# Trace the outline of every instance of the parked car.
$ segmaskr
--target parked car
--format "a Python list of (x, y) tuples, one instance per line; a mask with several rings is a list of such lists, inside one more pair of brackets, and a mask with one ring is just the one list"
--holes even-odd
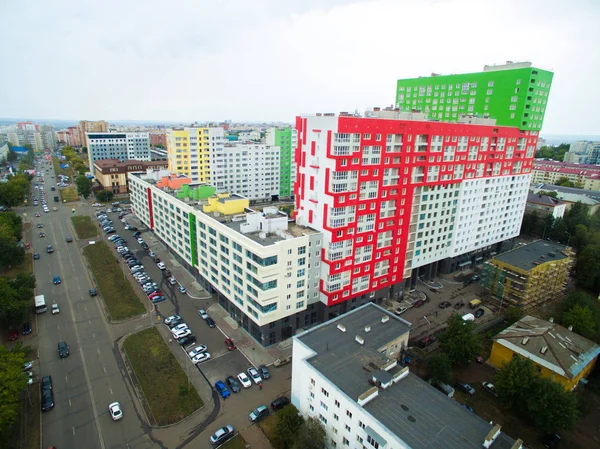
[(291, 356), (289, 356), (278, 359), (277, 358), (273, 364), (274, 366), (279, 367), (287, 364), (291, 362), (292, 358)]
[(51, 312), (52, 314), (56, 314), (60, 313), (60, 310), (58, 304), (54, 303), (51, 307)]
[(238, 374), (237, 378), (244, 388), (248, 388), (251, 387), (252, 383), (248, 377), (244, 372), (242, 372)]
[[(178, 339), (178, 343), (182, 346), (188, 346), (195, 343), (196, 341), (196, 336), (192, 334), (191, 334)], [(157, 301), (152, 301), (155, 302)]]
[(562, 439), (560, 435), (558, 434), (547, 434), (549, 435), (545, 435), (542, 439), (543, 446), (549, 449), (554, 449), (558, 448), (558, 445)]
[(271, 408), (275, 411), (282, 409), (284, 407), (290, 403), (290, 399), (284, 396), (282, 396), (278, 398), (271, 402)]
[(249, 415), (249, 420), (254, 423), (258, 422), (259, 421), (269, 415), (269, 410), (267, 406), (263, 405), (262, 405), (253, 410)]
[(422, 307), (425, 303), (425, 300), (419, 299), (421, 300), (417, 300), (413, 305), (414, 308), (418, 308)]
[(193, 358), (202, 353), (207, 351), (207, 346), (203, 345), (200, 345), (195, 348), (189, 351), (188, 353), (189, 357), (193, 359)]
[(182, 323), (172, 328), (171, 331), (172, 333), (180, 331), (188, 328), (188, 326), (186, 323)]
[(260, 376), (265, 380), (270, 378), (271, 376), (269, 371), (265, 364), (258, 366), (258, 371)]
[(215, 383), (215, 387), (220, 394), (224, 399), (230, 396), (230, 392), (225, 383), (220, 380), (219, 380)]
[(40, 385), (41, 391), (48, 390), (52, 390), (53, 388), (52, 377), (50, 376), (45, 376), (43, 377), (42, 377)]
[(10, 330), (8, 336), (8, 340), (11, 341), (16, 341), (19, 337), (19, 332), (16, 330)]
[(169, 277), (169, 282), (171, 285), (175, 285), (177, 284), (177, 280), (173, 277), (171, 277), (170, 279)]
[(22, 334), (25, 335), (31, 334), (32, 332), (32, 328), (31, 323), (27, 322), (23, 324)]
[(240, 391), (240, 387), (238, 382), (234, 377), (230, 376), (228, 378), (227, 376), (226, 382), (229, 388), (232, 392), (236, 393)]
[(198, 364), (206, 361), (210, 359), (211, 357), (210, 353), (206, 352), (202, 352), (204, 353), (199, 354), (192, 359), (192, 361), (194, 364)]
[(397, 315), (401, 315), (407, 311), (408, 309), (408, 307), (398, 307), (400, 308), (396, 308), (394, 312)]
[(166, 269), (166, 265), (162, 262), (159, 262), (157, 265), (157, 266), (160, 270), (164, 270)]
[(36, 252), (36, 253), (33, 254), (33, 259), (36, 260), (40, 259), (40, 254)]
[(119, 402), (114, 402), (110, 404), (109, 405), (109, 410), (111, 417), (114, 421), (120, 420), (123, 416), (123, 415)]
[(224, 342), (228, 350), (231, 351), (235, 349), (236, 348), (234, 343), (233, 342), (231, 338), (226, 338)]
[(211, 328), (217, 327), (216, 326), (216, 324), (212, 318), (208, 317), (205, 321), (207, 325)]
[(64, 358), (68, 356), (69, 354), (69, 348), (65, 341), (59, 341), (58, 344), (58, 353), (60, 358)]
[(478, 308), (474, 314), (476, 318), (479, 318), (483, 316), (485, 312), (483, 308)]
[(451, 307), (453, 305), (448, 301), (444, 301), (439, 304), (439, 308), (444, 309)]
[(489, 382), (482, 382), (482, 385), (485, 390), (496, 397), (498, 397), (498, 395), (493, 384)]
[(229, 439), (234, 435), (234, 429), (230, 424), (221, 428), (214, 433), (210, 438), (210, 442), (214, 445), (219, 445), (223, 443)]
[(189, 328), (185, 328), (185, 329), (177, 331), (172, 333), (173, 337), (178, 340), (186, 336), (191, 335), (191, 331)]
[(172, 323), (171, 322), (182, 319), (181, 318), (181, 316), (177, 315), (173, 315), (168, 317), (163, 321), (168, 325)]
[(209, 316), (204, 309), (199, 309), (198, 312), (199, 316), (203, 319), (206, 320)]
[(185, 287), (181, 285), (178, 288), (179, 292), (183, 294), (185, 294), (187, 291)]
[(33, 367), (33, 361), (29, 361), (24, 364), (23, 371), (25, 372), (30, 371)]
[(42, 411), (48, 411), (54, 408), (54, 399), (53, 390), (43, 390), (42, 393), (41, 403), (41, 407)]
[(247, 370), (247, 372), (249, 376), (254, 382), (256, 384), (258, 384), (262, 382), (262, 379), (257, 370), (253, 367), (249, 367)]
[(436, 341), (436, 338), (433, 336), (426, 336), (422, 338), (420, 342), (421, 347), (426, 347), (430, 345)]
[(458, 382), (457, 384), (458, 388), (462, 390), (468, 394), (472, 396), (475, 394), (475, 389), (467, 383), (463, 382)]
[(461, 300), (454, 304), (454, 308), (458, 310), (459, 309), (463, 307), (464, 307), (465, 304), (464, 301)]

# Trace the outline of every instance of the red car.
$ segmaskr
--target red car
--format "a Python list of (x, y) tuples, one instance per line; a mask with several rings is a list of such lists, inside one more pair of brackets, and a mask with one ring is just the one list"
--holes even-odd
[(235, 345), (231, 339), (232, 338), (226, 338), (224, 342), (227, 347), (228, 350), (231, 351), (235, 349), (236, 348)]
[(11, 330), (10, 332), (9, 330), (8, 339), (10, 341), (16, 341), (19, 337), (19, 332), (16, 330)]

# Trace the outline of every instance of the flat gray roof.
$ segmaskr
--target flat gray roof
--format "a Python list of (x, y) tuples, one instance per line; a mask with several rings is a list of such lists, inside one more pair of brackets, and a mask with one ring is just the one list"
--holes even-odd
[(514, 249), (496, 256), (495, 259), (528, 272), (539, 264), (564, 259), (568, 257), (562, 252), (566, 250), (565, 245), (545, 240), (538, 240), (534, 242)]
[[(410, 372), (408, 375), (386, 389), (380, 388), (377, 396), (362, 408), (412, 449), (458, 449), (481, 448), (486, 437), (494, 427)], [(372, 386), (369, 382), (374, 375), (381, 377), (380, 367), (389, 361), (379, 350), (410, 331), (411, 324), (371, 302), (350, 312), (316, 327), (296, 337), (317, 353), (306, 361), (326, 377), (342, 391), (355, 401)], [(502, 432), (490, 449), (510, 449), (515, 441)], [(392, 376), (402, 370), (399, 365), (387, 372)], [(360, 345), (355, 340), (356, 334), (364, 338), (364, 344)], [(336, 327), (341, 323), (347, 331), (343, 332)], [(384, 316), (390, 317), (387, 322), (381, 322)], [(370, 326), (370, 332), (365, 332), (365, 326)]]
[(244, 221), (227, 221), (225, 222), (221, 221), (221, 223), (225, 225), (231, 229), (248, 238), (264, 246), (268, 246), (285, 239), (276, 234), (270, 233), (265, 233), (265, 238), (260, 238), (260, 232), (242, 233), (241, 230), (241, 224), (246, 222)]

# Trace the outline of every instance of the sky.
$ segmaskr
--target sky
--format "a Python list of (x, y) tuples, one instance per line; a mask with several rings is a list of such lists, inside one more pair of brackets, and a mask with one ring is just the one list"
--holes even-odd
[(530, 61), (539, 68), (555, 71), (542, 134), (600, 134), (600, 79), (600, 0), (139, 0), (0, 0), (2, 60), (0, 67), (0, 118), (115, 120), (161, 120), (185, 123), (224, 120), (293, 122), (295, 116), (306, 113), (352, 111), (394, 104), (396, 80), (435, 73), (447, 74), (480, 71), (484, 65), (511, 61)]

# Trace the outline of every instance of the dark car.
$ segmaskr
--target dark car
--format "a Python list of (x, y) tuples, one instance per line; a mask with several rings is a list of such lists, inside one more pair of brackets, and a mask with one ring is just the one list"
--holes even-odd
[(183, 323), (184, 322), (182, 318), (180, 317), (177, 319), (175, 319), (171, 321), (167, 324), (169, 328), (172, 328), (178, 325)]
[(418, 308), (423, 306), (425, 303), (425, 301), (421, 299), (419, 300), (417, 300), (413, 305), (414, 308)]
[(140, 236), (141, 234), (141, 232), (139, 231), (135, 231), (137, 232), (134, 232), (133, 236), (136, 237)]
[(42, 392), (48, 390), (52, 390), (53, 388), (52, 377), (50, 376), (44, 376), (43, 378), (42, 376), (40, 387)]
[(235, 349), (236, 348), (234, 343), (233, 342), (231, 338), (226, 338), (224, 342), (227, 347), (228, 350), (231, 351)]
[(28, 322), (27, 322), (23, 324), (23, 328), (22, 331), (23, 335), (27, 335), (31, 333), (32, 333), (32, 327), (30, 323)]
[(171, 277), (172, 273), (171, 274), (170, 270), (166, 269), (163, 272), (164, 276), (167, 277)]
[(252, 411), (249, 415), (249, 420), (252, 422), (257, 422), (269, 415), (269, 409), (265, 405), (261, 405)]
[(134, 231), (138, 231), (138, 228), (136, 227), (130, 227), (130, 229), (128, 230)]
[(66, 238), (66, 242), (72, 242), (73, 240), (71, 236), (67, 236)]
[(19, 332), (16, 330), (11, 330), (10, 332), (9, 330), (8, 339), (10, 341), (16, 341), (19, 337)]
[(209, 317), (205, 320), (206, 324), (211, 328), (213, 328), (217, 325), (211, 317)]
[(64, 358), (68, 356), (69, 354), (69, 348), (65, 341), (59, 341), (58, 346), (58, 353), (60, 358)]
[(235, 393), (239, 392), (240, 390), (239, 382), (234, 378), (234, 377), (231, 376), (227, 377), (226, 382), (231, 391)]
[(439, 306), (441, 309), (445, 309), (450, 307), (453, 305), (448, 301), (442, 301)]
[(141, 244), (141, 245), (143, 249), (147, 250), (149, 248), (148, 244), (144, 243)]
[(426, 347), (430, 345), (436, 341), (435, 337), (433, 336), (425, 336), (427, 337), (423, 337), (420, 342), (421, 346), (422, 347)]
[(33, 259), (36, 260), (40, 259), (40, 254), (36, 252), (36, 253), (33, 254)]
[(97, 295), (97, 292), (95, 288), (90, 288), (89, 291), (90, 296), (94, 297), (95, 296)]
[(51, 246), (53, 245), (47, 245), (47, 253), (53, 253), (54, 251), (53, 247)]
[(557, 449), (558, 445), (562, 439), (560, 435), (558, 434), (548, 434), (543, 437), (542, 442), (546, 448), (553, 449)]
[(178, 343), (182, 346), (186, 346), (192, 344), (196, 342), (196, 336), (192, 335), (189, 335), (178, 339)]
[(476, 393), (475, 389), (467, 383), (463, 382), (458, 382), (457, 384), (458, 388), (462, 390), (468, 394), (472, 396)]
[(284, 407), (290, 403), (290, 399), (287, 397), (283, 396), (278, 398), (271, 402), (271, 408), (275, 411), (282, 409)]
[(268, 369), (265, 365), (260, 365), (258, 368), (259, 373), (262, 378), (265, 379), (269, 379), (271, 375)]
[(474, 314), (476, 318), (479, 318), (484, 315), (485, 311), (483, 310), (485, 309), (479, 308)]
[(54, 401), (53, 390), (43, 390), (42, 393), (41, 403), (41, 407), (42, 411), (48, 411), (54, 408)]
[(455, 302), (454, 308), (458, 310), (459, 309), (463, 307), (464, 307), (465, 304), (464, 301), (460, 301), (456, 303)]

